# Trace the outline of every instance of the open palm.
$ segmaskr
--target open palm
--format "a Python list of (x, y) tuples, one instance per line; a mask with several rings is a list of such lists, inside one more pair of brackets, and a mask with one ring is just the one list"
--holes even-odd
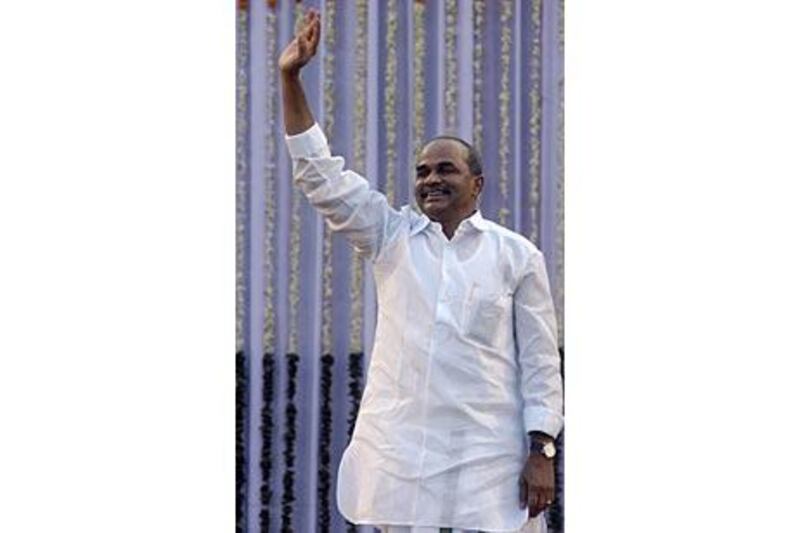
[(282, 72), (292, 73), (297, 72), (315, 55), (320, 39), (321, 24), (319, 13), (313, 9), (309, 9), (306, 13), (302, 27), (297, 33), (295, 37), (287, 46), (282, 53), (279, 59), (279, 67)]

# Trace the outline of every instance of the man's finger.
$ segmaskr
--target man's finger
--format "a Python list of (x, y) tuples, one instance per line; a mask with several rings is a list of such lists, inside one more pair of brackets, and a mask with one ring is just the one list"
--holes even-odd
[(307, 44), (311, 39), (312, 34), (314, 26), (313, 22), (307, 22), (304, 26), (299, 38), (305, 40)]
[(524, 478), (519, 478), (519, 503), (520, 509), (526, 508), (528, 500), (528, 493), (527, 484)]
[(555, 502), (555, 492), (554, 487), (550, 487), (552, 488), (549, 488), (546, 494), (546, 501), (550, 503), (547, 503), (548, 506), (551, 505)]
[(321, 22), (318, 17), (313, 27), (312, 42), (312, 48), (315, 53), (318, 43), (319, 45), (321, 30)]
[(540, 492), (534, 487), (529, 487), (528, 494), (528, 500), (529, 516), (534, 517), (538, 515), (541, 511), (542, 498)]
[(298, 34), (307, 40), (314, 25), (314, 21), (313, 12), (307, 12), (299, 31)]
[(308, 25), (312, 24), (316, 18), (317, 19), (319, 17), (319, 13), (313, 8), (309, 8), (306, 12), (305, 17), (305, 24)]
[(316, 49), (317, 44), (319, 43), (320, 37), (321, 24), (319, 19), (317, 19), (312, 27), (311, 42), (312, 40), (312, 48)]

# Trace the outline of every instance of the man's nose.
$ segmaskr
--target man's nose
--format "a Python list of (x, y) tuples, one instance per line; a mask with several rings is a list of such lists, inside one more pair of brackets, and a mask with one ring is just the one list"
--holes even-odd
[(441, 176), (435, 171), (432, 171), (424, 178), (423, 183), (426, 185), (437, 184), (441, 184), (442, 182)]

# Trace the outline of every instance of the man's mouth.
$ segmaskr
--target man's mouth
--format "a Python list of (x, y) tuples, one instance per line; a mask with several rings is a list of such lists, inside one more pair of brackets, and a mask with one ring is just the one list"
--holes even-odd
[(429, 201), (443, 199), (450, 196), (450, 191), (446, 189), (429, 189), (421, 194), (422, 201)]

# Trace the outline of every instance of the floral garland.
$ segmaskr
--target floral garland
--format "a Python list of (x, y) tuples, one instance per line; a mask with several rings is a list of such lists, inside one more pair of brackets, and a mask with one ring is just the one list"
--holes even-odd
[[(424, 26), (425, 6), (424, 2), (414, 2), (413, 9), (413, 46), (414, 50), (413, 63), (413, 106), (414, 110), (413, 129), (413, 142), (412, 153), (416, 154), (421, 150), (425, 133), (424, 125), (425, 109), (425, 79), (424, 72), (425, 50), (425, 30)], [(415, 211), (419, 212), (412, 184), (412, 191), (409, 195), (409, 204)]]
[[(556, 441), (557, 459), (554, 465), (555, 473), (555, 482), (556, 492), (553, 504), (548, 510), (546, 517), (549, 531), (553, 533), (563, 533), (564, 529), (564, 456), (565, 447), (564, 440), (565, 438), (563, 429)], [(561, 372), (562, 386), (564, 382), (564, 348), (559, 348)]]
[[(332, 308), (333, 290), (332, 233), (328, 225), (324, 223), (323, 260), (322, 342), (322, 350), (320, 384), (320, 426), (319, 430), (317, 474), (318, 478), (317, 497), (317, 526), (320, 531), (329, 531), (331, 520), (330, 506), (331, 484), (331, 459), (330, 452), (333, 426), (332, 401), (333, 367), (334, 359), (332, 355), (333, 343), (333, 327)], [(335, 15), (336, 5), (335, 0), (325, 0), (324, 10), (326, 14), (325, 18), (324, 81), (324, 104), (325, 130), (328, 138), (334, 138), (334, 121), (335, 87), (333, 82), (335, 71), (334, 49), (336, 41), (335, 26)]]
[(425, 49), (425, 30), (424, 25), (425, 7), (424, 3), (419, 2), (415, 2), (413, 9), (414, 23), (413, 21), (414, 53), (413, 63), (414, 73), (414, 153), (418, 152), (422, 147), (425, 133), (424, 128), (425, 106), (425, 80), (424, 71)]
[(248, 158), (247, 149), (248, 123), (247, 119), (249, 98), (248, 88), (249, 44), (248, 28), (249, 24), (247, 8), (240, 0), (238, 4), (236, 35), (236, 227), (236, 349), (235, 372), (236, 377), (235, 394), (236, 410), (235, 414), (236, 484), (235, 516), (237, 533), (245, 531), (247, 515), (247, 471), (246, 422), (248, 387), (246, 360), (244, 352), (244, 328), (246, 304), (246, 270), (245, 266), (246, 234), (248, 195)]
[(478, 153), (482, 155), (483, 134), (482, 117), (483, 95), (483, 46), (485, 5), (484, 0), (474, 0), (473, 5), (474, 34), (473, 59), (473, 145)]
[(352, 436), (355, 426), (359, 409), (362, 392), (363, 370), (362, 366), (364, 355), (363, 353), (350, 353), (348, 363), (348, 369), (349, 379), (348, 388), (350, 399), (350, 410), (348, 418), (348, 439)]
[(246, 432), (247, 393), (248, 387), (244, 351), (236, 351), (235, 375), (236, 373), (235, 397), (236, 408), (235, 421), (236, 438), (235, 442), (236, 456), (235, 476), (236, 492), (236, 507), (235, 516), (237, 533), (243, 533), (246, 527), (247, 505), (247, 470), (245, 436)]
[(268, 531), (270, 524), (270, 506), (272, 499), (272, 462), (273, 426), (272, 413), (274, 398), (275, 351), (274, 338), (275, 331), (273, 305), (273, 283), (272, 279), (274, 255), (273, 247), (276, 209), (274, 200), (278, 193), (275, 189), (277, 168), (276, 163), (277, 146), (275, 102), (277, 98), (276, 90), (277, 52), (277, 17), (274, 10), (267, 9), (265, 15), (266, 76), (265, 83), (265, 130), (264, 147), (265, 151), (264, 170), (265, 189), (264, 194), (265, 221), (263, 246), (264, 314), (264, 328), (262, 334), (262, 344), (264, 351), (262, 362), (262, 398), (260, 431), (262, 442), (260, 462), (261, 474), (259, 522), (262, 531)]
[(277, 193), (275, 189), (276, 173), (276, 155), (277, 151), (275, 129), (275, 102), (277, 98), (276, 89), (277, 82), (276, 77), (277, 67), (276, 60), (277, 54), (276, 15), (272, 10), (266, 10), (265, 21), (266, 68), (265, 93), (265, 133), (264, 146), (265, 150), (264, 171), (265, 188), (264, 193), (264, 211), (265, 219), (263, 249), (263, 266), (264, 326), (262, 338), (262, 344), (264, 351), (275, 352), (274, 339), (273, 286), (272, 280), (274, 252), (273, 247), (276, 209), (275, 200)]
[[(555, 253), (556, 257), (555, 294), (555, 304), (558, 321), (559, 341), (562, 345), (564, 341), (564, 222), (565, 218), (564, 207), (564, 137), (565, 133), (564, 124), (564, 74), (562, 69), (559, 81), (559, 102), (558, 109), (556, 166), (557, 170), (556, 181), (556, 240)], [(559, 54), (563, 61), (564, 47), (564, 0), (560, 0), (558, 4)]]
[(245, 255), (247, 246), (246, 237), (248, 198), (248, 141), (249, 83), (248, 75), (249, 61), (249, 37), (248, 33), (249, 23), (247, 11), (241, 9), (237, 11), (236, 44), (236, 217), (236, 351), (242, 351), (244, 344), (244, 325), (247, 294), (246, 289), (246, 268)]
[[(325, 40), (323, 68), (324, 88), (323, 92), (324, 122), (326, 136), (329, 140), (334, 137), (334, 107), (335, 99), (333, 78), (335, 73), (334, 48), (336, 40), (334, 19), (334, 15), (336, 7), (335, 0), (325, 0), (324, 10), (326, 14), (324, 21), (325, 26), (323, 33)], [(333, 332), (332, 307), (333, 290), (332, 285), (333, 276), (332, 253), (332, 233), (328, 225), (323, 222), (323, 261), (322, 330), (322, 353), (331, 353)]]
[[(366, 45), (367, 7), (366, 0), (356, 0), (356, 14), (357, 22), (355, 54), (355, 95), (354, 116), (355, 120), (353, 154), (353, 170), (364, 175), (365, 166), (366, 97)], [(362, 351), (363, 339), (363, 259), (354, 253), (352, 257), (350, 294), (351, 298), (350, 339), (350, 351)]]
[(532, 4), (531, 28), (532, 46), (529, 68), (531, 79), (529, 128), (529, 154), (528, 167), (530, 182), (530, 187), (528, 197), (528, 204), (530, 211), (530, 228), (529, 239), (536, 245), (539, 240), (539, 195), (541, 164), (541, 140), (540, 136), (541, 128), (541, 78), (540, 74), (541, 64), (541, 0), (534, 0)]
[(384, 110), (386, 142), (386, 179), (385, 194), (389, 205), (394, 207), (395, 201), (396, 147), (396, 98), (397, 50), (396, 45), (397, 23), (397, 9), (396, 0), (387, 0), (385, 8), (387, 13), (386, 46), (385, 80), (384, 87)]
[(331, 519), (330, 511), (331, 475), (331, 450), (333, 427), (332, 394), (334, 357), (330, 354), (324, 354), (321, 359), (320, 394), (321, 401), (320, 414), (320, 429), (318, 447), (318, 484), (317, 495), (318, 499), (317, 512), (317, 523), (320, 531), (329, 531)]
[(270, 352), (265, 352), (263, 358), (262, 384), (263, 388), (263, 402), (261, 408), (261, 422), (260, 429), (262, 437), (262, 443), (260, 465), (262, 476), (260, 490), (260, 505), (259, 520), (262, 531), (268, 531), (270, 522), (270, 505), (272, 498), (271, 480), (272, 468), (271, 454), (273, 430), (272, 409), (274, 398), (274, 382), (275, 366), (274, 355)]
[(545, 516), (547, 523), (549, 533), (563, 533), (564, 529), (564, 451), (564, 432), (562, 431), (556, 441), (557, 459), (554, 464), (556, 493), (554, 501), (548, 510)]
[(286, 400), (284, 430), (284, 450), (283, 454), (284, 466), (282, 505), (281, 526), (283, 531), (293, 531), (292, 518), (295, 498), (294, 493), (294, 479), (295, 449), (297, 434), (297, 418), (298, 410), (294, 402), (297, 388), (297, 379), (299, 360), (299, 356), (293, 352), (286, 355), (288, 380), (286, 391)]
[[(348, 442), (352, 438), (359, 409), (362, 392), (363, 370), (363, 365), (364, 353), (350, 353), (348, 360), (348, 372), (349, 376), (348, 385), (348, 389), (350, 401), (350, 410), (347, 423), (348, 425)], [(356, 533), (357, 529), (355, 524), (346, 521), (348, 533)]]
[[(289, 325), (290, 329), (288, 343), (288, 353), (298, 353), (299, 335), (300, 272), (301, 222), (300, 209), (301, 205), (300, 194), (298, 187), (293, 187), (291, 194), (291, 225), (289, 250), (290, 254), (289, 307)], [(295, 25), (298, 29), (303, 19), (303, 8), (298, 4), (294, 8)]]
[(501, 206), (498, 212), (498, 221), (502, 226), (507, 226), (510, 213), (508, 206), (509, 173), (508, 168), (509, 164), (510, 128), (510, 73), (512, 30), (510, 24), (513, 6), (511, 2), (503, 2), (501, 14), (501, 76), (500, 83), (501, 87), (499, 96), (500, 106), (500, 126), (499, 159), (500, 168), (499, 185), (501, 200)]
[(456, 57), (457, 5), (456, 0), (446, 0), (445, 5), (445, 77), (446, 81), (444, 95), (444, 100), (446, 127), (448, 131), (454, 131), (457, 123), (457, 64)]

